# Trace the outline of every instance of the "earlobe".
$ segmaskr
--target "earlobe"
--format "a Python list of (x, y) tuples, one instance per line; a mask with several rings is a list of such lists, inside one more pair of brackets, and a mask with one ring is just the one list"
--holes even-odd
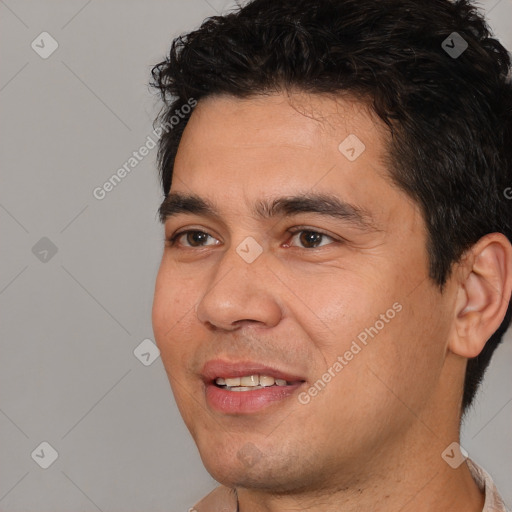
[(507, 238), (501, 233), (492, 233), (481, 238), (469, 251), (466, 258), (462, 261), (458, 269), (460, 278), (454, 314), (454, 333), (449, 344), (449, 349), (454, 353), (467, 358), (474, 358), (481, 352), (487, 341), (498, 328), (503, 320), (510, 302), (512, 286), (512, 246)]

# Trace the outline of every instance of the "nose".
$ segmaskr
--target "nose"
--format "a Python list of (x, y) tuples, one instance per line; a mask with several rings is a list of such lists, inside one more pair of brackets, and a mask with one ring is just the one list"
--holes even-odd
[(282, 316), (282, 309), (277, 299), (278, 281), (268, 266), (268, 258), (264, 251), (256, 260), (249, 263), (240, 256), (234, 247), (226, 251), (218, 263), (206, 290), (198, 304), (196, 310), (198, 320), (210, 328), (233, 331), (248, 323), (257, 323), (264, 327), (272, 327), (278, 324)]

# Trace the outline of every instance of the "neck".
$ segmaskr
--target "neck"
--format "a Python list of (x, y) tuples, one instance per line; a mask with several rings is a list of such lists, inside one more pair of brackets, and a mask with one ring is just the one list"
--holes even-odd
[[(300, 510), (306, 512), (333, 512), (354, 512), (364, 510), (371, 510), (375, 512), (437, 512), (441, 510), (449, 510), (453, 512), (482, 512), (484, 497), (473, 479), (465, 461), (455, 470), (440, 456), (457, 435), (437, 437), (434, 433), (425, 434), (426, 426), (419, 421), (416, 427), (422, 431), (424, 442), (419, 444), (415, 436), (407, 436), (399, 442), (392, 458), (387, 451), (384, 458), (376, 455), (370, 468), (366, 468), (362, 471), (355, 469), (350, 480), (343, 477), (336, 479), (332, 475), (326, 476), (326, 485), (321, 489), (313, 488), (294, 493), (278, 493), (271, 491), (238, 488), (239, 512), (288, 512)], [(344, 475), (351, 473), (348, 469), (343, 471)], [(353, 474), (360, 474), (355, 479)]]

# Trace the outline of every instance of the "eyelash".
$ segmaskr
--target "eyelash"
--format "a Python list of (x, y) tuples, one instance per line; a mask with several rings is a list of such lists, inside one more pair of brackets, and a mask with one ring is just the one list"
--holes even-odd
[[(192, 229), (177, 232), (172, 236), (166, 239), (167, 244), (172, 247), (176, 246), (178, 240), (181, 236), (186, 235), (192, 233), (201, 233), (209, 236), (213, 238), (210, 234), (204, 231), (200, 230)], [(341, 243), (341, 240), (337, 239), (330, 235), (321, 231), (310, 228), (299, 227), (288, 230), (292, 237), (298, 233), (304, 232), (318, 234), (328, 238), (335, 242)], [(190, 246), (183, 246), (187, 249), (195, 249), (200, 248), (207, 247), (209, 246), (196, 246), (198, 247)], [(320, 246), (318, 247), (309, 248), (305, 247), (300, 248), (307, 249), (315, 249), (320, 248), (325, 246)]]

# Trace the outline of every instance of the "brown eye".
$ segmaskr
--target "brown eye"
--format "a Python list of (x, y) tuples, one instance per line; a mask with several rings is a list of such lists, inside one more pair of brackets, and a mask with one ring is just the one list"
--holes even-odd
[(208, 238), (210, 236), (206, 233), (199, 231), (190, 231), (187, 233), (185, 233), (187, 243), (191, 246), (201, 246)]
[(317, 231), (309, 230), (301, 230), (295, 232), (292, 238), (292, 240), (298, 237), (301, 246), (305, 248), (314, 248), (329, 244), (322, 243), (326, 238), (333, 242), (333, 238), (323, 233)]
[[(176, 234), (169, 240), (172, 247), (178, 243), (184, 247), (202, 247), (210, 245), (215, 245), (219, 242), (216, 239), (207, 233), (199, 230), (186, 230), (188, 231), (183, 231)], [(206, 243), (210, 237), (215, 243)]]

